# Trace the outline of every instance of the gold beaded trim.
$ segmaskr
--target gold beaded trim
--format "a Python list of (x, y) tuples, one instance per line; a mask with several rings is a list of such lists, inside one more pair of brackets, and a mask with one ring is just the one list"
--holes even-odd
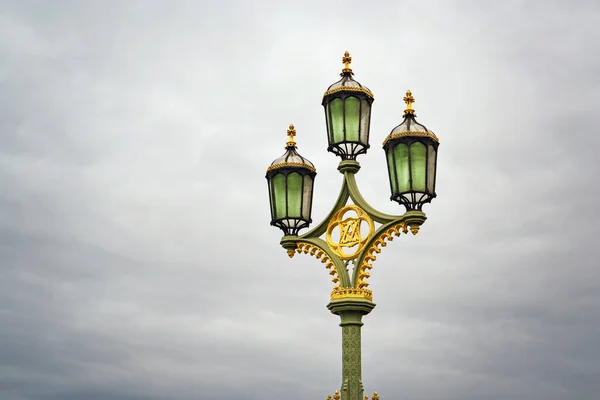
[(303, 163), (293, 162), (283, 162), (285, 163), (281, 163), (269, 166), (266, 171), (267, 172), (277, 169), (287, 167), (303, 167), (311, 171), (316, 173), (316, 169), (315, 168)]
[(374, 98), (373, 93), (369, 90), (363, 87), (342, 86), (327, 91), (324, 93), (323, 98), (331, 94), (336, 93), (342, 91), (354, 91), (361, 92), (366, 94), (372, 98)]
[(419, 131), (401, 131), (403, 132), (398, 132), (388, 135), (388, 137), (384, 140), (383, 145), (384, 147), (388, 141), (401, 137), (411, 136), (428, 137), (432, 139), (439, 144), (439, 140), (437, 136), (432, 132), (426, 131), (427, 132)]

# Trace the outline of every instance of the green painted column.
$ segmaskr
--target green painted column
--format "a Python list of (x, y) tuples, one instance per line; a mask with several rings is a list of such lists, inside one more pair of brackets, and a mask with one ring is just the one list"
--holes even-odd
[(349, 297), (345, 298), (332, 300), (327, 307), (333, 313), (340, 316), (341, 320), (340, 325), (342, 329), (342, 383), (341, 390), (342, 400), (363, 400), (362, 368), (361, 359), (361, 337), (362, 317), (367, 314), (375, 307), (375, 303), (363, 298), (353, 298)]

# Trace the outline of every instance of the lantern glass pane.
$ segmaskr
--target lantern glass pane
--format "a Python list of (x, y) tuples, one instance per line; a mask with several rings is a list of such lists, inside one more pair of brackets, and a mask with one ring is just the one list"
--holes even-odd
[(276, 218), (275, 213), (275, 207), (273, 195), (273, 180), (271, 179), (268, 180), (268, 185), (270, 201), (271, 219), (275, 219)]
[(329, 105), (330, 109), (331, 121), (333, 132), (333, 143), (338, 143), (344, 141), (344, 133), (343, 131), (344, 127), (344, 123), (343, 119), (344, 115), (343, 110), (343, 101), (339, 98), (335, 98)]
[(359, 141), (359, 133), (360, 111), (360, 100), (355, 97), (351, 96), (345, 99), (345, 113), (346, 135), (346, 141), (357, 142)]
[(387, 153), (387, 161), (389, 178), (390, 178), (392, 194), (395, 194), (397, 191), (397, 180), (395, 172), (394, 163), (393, 152), (390, 148), (386, 153)]
[(286, 177), (280, 173), (275, 175), (272, 179), (272, 183), (274, 188), (274, 197), (273, 202), (275, 206), (275, 219), (285, 218), (286, 214)]
[(287, 178), (287, 185), (288, 207), (288, 217), (293, 218), (300, 218), (301, 216), (302, 185), (303, 178), (298, 172), (294, 172), (289, 174)]
[(361, 123), (360, 134), (360, 141), (365, 144), (367, 144), (368, 140), (370, 116), (371, 107), (366, 99), (363, 99), (361, 103), (361, 120), (360, 125)]
[(394, 152), (394, 156), (396, 168), (397, 178), (398, 192), (402, 193), (410, 191), (410, 175), (409, 166), (408, 151), (408, 147), (405, 143), (400, 143), (395, 147)]
[(310, 218), (311, 205), (312, 199), (313, 181), (311, 177), (307, 175), (304, 177), (303, 190), (302, 216), (303, 219), (308, 221)]
[(329, 142), (332, 142), (333, 138), (331, 126), (330, 127), (331, 123), (329, 115), (330, 109), (330, 105), (328, 102), (325, 106), (326, 118), (326, 122), (328, 138)]
[(437, 153), (433, 145), (430, 144), (428, 147), (428, 152), (427, 181), (428, 185), (427, 189), (430, 194), (433, 194), (435, 191), (435, 175), (436, 159)]
[(414, 142), (410, 147), (411, 168), (412, 176), (412, 190), (415, 191), (424, 192), (426, 188), (426, 171), (427, 173), (426, 156), (427, 148), (423, 143), (419, 142)]

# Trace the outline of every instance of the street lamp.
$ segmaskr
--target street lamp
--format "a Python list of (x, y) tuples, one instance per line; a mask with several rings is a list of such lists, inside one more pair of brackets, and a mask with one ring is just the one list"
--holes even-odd
[[(371, 108), (374, 97), (370, 90), (353, 79), (350, 56), (347, 51), (341, 61), (345, 64), (340, 80), (329, 87), (323, 97), (328, 140), (328, 150), (341, 158), (338, 169), (343, 176), (342, 188), (334, 205), (326, 218), (310, 231), (299, 236), (299, 230), (310, 226), (313, 188), (316, 171), (314, 165), (298, 153), (294, 137), (296, 133), (293, 124), (289, 126), (286, 153), (271, 164), (266, 172), (271, 210), (271, 225), (279, 227), (284, 233), (280, 243), (291, 259), (296, 253), (310, 254), (320, 260), (329, 272), (334, 286), (330, 296), (329, 311), (341, 317), (342, 337), (342, 388), (334, 394), (333, 400), (364, 400), (361, 367), (361, 335), (362, 317), (374, 310), (373, 295), (367, 280), (377, 255), (387, 242), (409, 231), (415, 236), (426, 219), (421, 207), (436, 197), (435, 188), (438, 138), (422, 124), (417, 123), (412, 105), (415, 101), (409, 90), (404, 98), (407, 106), (402, 123), (392, 130), (382, 145), (386, 155), (392, 200), (406, 207), (406, 212), (401, 215), (392, 215), (380, 212), (369, 205), (359, 191), (355, 178), (361, 167), (356, 157), (368, 151)], [(378, 400), (379, 396), (375, 391), (371, 400)]]

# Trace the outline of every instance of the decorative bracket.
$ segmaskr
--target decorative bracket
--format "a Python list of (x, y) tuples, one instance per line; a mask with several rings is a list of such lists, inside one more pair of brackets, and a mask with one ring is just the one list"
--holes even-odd
[[(336, 285), (331, 293), (331, 300), (346, 298), (364, 298), (372, 302), (372, 291), (368, 289), (368, 280), (376, 256), (386, 244), (402, 233), (406, 233), (410, 230), (413, 235), (417, 234), (421, 225), (426, 221), (426, 214), (420, 211), (410, 211), (400, 215), (392, 215), (380, 212), (368, 204), (360, 192), (354, 176), (360, 169), (360, 164), (354, 160), (345, 160), (340, 162), (338, 169), (344, 176), (341, 190), (333, 207), (325, 219), (310, 231), (300, 236), (284, 236), (281, 240), (281, 244), (287, 251), (289, 256), (293, 257), (295, 253), (311, 254), (325, 264)], [(354, 265), (352, 277), (348, 273), (344, 261), (353, 261)], [(362, 235), (361, 226), (368, 227), (366, 235)], [(348, 212), (356, 213), (356, 217), (345, 217)], [(380, 227), (375, 231), (373, 221), (380, 223)], [(339, 230), (338, 238), (334, 238), (335, 230)], [(346, 205), (350, 198), (354, 204)], [(319, 237), (326, 234), (326, 241)]]

